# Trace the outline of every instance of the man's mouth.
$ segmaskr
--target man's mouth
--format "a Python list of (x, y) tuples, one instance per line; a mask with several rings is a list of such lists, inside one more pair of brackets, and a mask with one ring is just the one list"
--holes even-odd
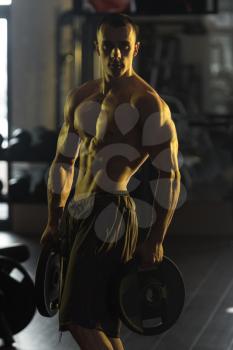
[(111, 63), (110, 66), (112, 69), (122, 69), (123, 68), (123, 64), (119, 63)]

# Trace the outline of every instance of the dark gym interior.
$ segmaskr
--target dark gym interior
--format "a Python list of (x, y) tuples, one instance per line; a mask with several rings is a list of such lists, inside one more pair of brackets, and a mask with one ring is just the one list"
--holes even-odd
[[(126, 350), (233, 350), (233, 91), (233, 0), (181, 0), (167, 1), (132, 0), (124, 12), (131, 15), (140, 28), (141, 49), (134, 62), (134, 70), (152, 86), (169, 105), (178, 135), (181, 179), (181, 192), (176, 211), (164, 242), (165, 255), (175, 261), (183, 276), (186, 296), (183, 310), (176, 323), (161, 335), (145, 336), (134, 333), (123, 324), (122, 329), (122, 341)], [(100, 72), (99, 59), (93, 44), (98, 22), (105, 11), (95, 9), (92, 1), (66, 0), (33, 1), (29, 0), (0, 0), (0, 230), (0, 272), (8, 269), (8, 274), (19, 282), (23, 279), (25, 286), (14, 289), (9, 282), (9, 292), (17, 303), (6, 305), (4, 278), (0, 278), (0, 349), (34, 350), (80, 349), (69, 332), (65, 332), (59, 343), (58, 315), (43, 317), (34, 306), (34, 285), (37, 263), (41, 249), (39, 242), (47, 221), (47, 183), (49, 167), (55, 154), (58, 134), (63, 121), (63, 110), (66, 97), (69, 91), (89, 80), (98, 79)], [(151, 163), (148, 159), (133, 177), (140, 184), (132, 196), (136, 199), (146, 198), (150, 204), (152, 197), (150, 185), (154, 175)], [(10, 310), (15, 324), (11, 335), (16, 343), (6, 348), (8, 336), (4, 325), (6, 309)], [(145, 205), (140, 213), (141, 223), (139, 231), (141, 241), (145, 239), (148, 229), (144, 224), (149, 213)], [(28, 311), (20, 307), (28, 299)], [(8, 257), (13, 261), (11, 266), (6, 261)]]

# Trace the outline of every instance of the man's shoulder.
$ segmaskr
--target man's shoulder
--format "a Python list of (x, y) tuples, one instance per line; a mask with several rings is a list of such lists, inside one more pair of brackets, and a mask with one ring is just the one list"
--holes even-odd
[(140, 108), (146, 105), (151, 108), (159, 108), (161, 103), (161, 99), (157, 91), (142, 78), (136, 74), (135, 78), (135, 82), (132, 96), (134, 104), (138, 107)]
[(162, 106), (161, 107), (162, 102), (160, 97), (157, 92), (151, 89), (146, 89), (146, 88), (136, 92), (135, 93), (133, 97), (133, 102), (136, 108), (143, 114), (158, 112), (160, 111)]
[(171, 115), (169, 107), (156, 90), (152, 88), (149, 84), (142, 84), (140, 89), (134, 93), (133, 100), (134, 107), (138, 109), (139, 113), (143, 120), (149, 116), (153, 114), (157, 118), (159, 118), (164, 121), (170, 119)]
[(97, 80), (92, 80), (88, 81), (77, 87), (75, 87), (69, 92), (67, 97), (68, 103), (75, 104), (79, 103), (80, 102), (84, 99), (89, 97), (93, 92), (96, 88), (97, 89), (100, 83), (100, 79), (95, 79)]
[(67, 96), (65, 104), (65, 115), (68, 119), (72, 118), (76, 108), (98, 88), (99, 84), (99, 79), (97, 80), (92, 80), (88, 81), (81, 85), (70, 90)]

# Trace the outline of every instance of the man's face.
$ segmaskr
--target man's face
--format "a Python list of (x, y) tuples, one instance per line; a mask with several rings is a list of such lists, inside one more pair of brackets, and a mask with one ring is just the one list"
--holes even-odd
[(132, 26), (129, 24), (125, 26), (117, 27), (113, 27), (106, 24), (102, 25), (97, 38), (97, 51), (100, 57), (103, 74), (112, 77), (119, 77), (124, 75), (132, 69), (132, 65), (133, 59), (136, 55), (138, 51), (139, 47), (139, 43), (136, 43), (136, 36)]

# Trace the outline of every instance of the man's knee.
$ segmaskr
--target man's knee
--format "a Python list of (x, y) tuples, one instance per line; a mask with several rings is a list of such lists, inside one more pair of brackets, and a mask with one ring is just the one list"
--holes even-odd
[(103, 332), (93, 329), (89, 329), (82, 327), (78, 325), (69, 325), (69, 329), (71, 333), (81, 348), (81, 350), (114, 350), (108, 338)]

